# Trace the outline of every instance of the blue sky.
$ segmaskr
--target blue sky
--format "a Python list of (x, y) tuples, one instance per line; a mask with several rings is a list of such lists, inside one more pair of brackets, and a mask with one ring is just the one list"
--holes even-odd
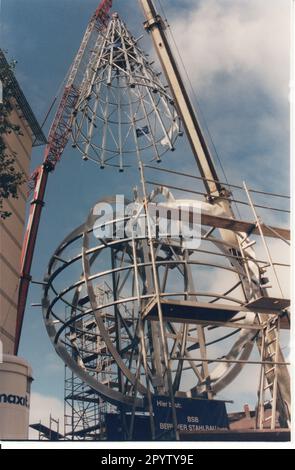
[[(289, 74), (289, 0), (196, 0), (174, 1), (162, 0), (183, 60), (228, 178), (233, 183), (241, 184), (244, 179), (253, 187), (287, 193), (289, 186), (289, 107), (288, 96)], [(42, 121), (75, 55), (90, 16), (97, 6), (97, 0), (1, 0), (1, 47), (8, 51), (8, 57), (18, 61), (16, 75), (39, 121)], [(61, 240), (80, 223), (96, 200), (118, 188), (122, 193), (129, 194), (134, 175), (132, 171), (121, 174), (113, 170), (100, 171), (86, 164), (69, 147), (65, 152), (54, 174), (50, 176), (33, 265), (33, 278), (42, 279), (50, 256)], [(63, 366), (53, 350), (45, 331), (40, 309), (30, 307), (31, 303), (40, 301), (41, 289), (32, 285), (29, 295), (20, 352), (32, 365), (35, 378), (33, 392), (63, 400)], [(143, 17), (136, 0), (114, 0), (114, 6), (135, 36), (145, 34), (142, 27)], [(175, 153), (167, 155), (164, 166), (170, 166), (198, 174), (194, 160), (184, 139)], [(32, 168), (42, 160), (42, 148), (34, 149)], [(237, 400), (236, 408), (249, 399), (248, 387)], [(152, 54), (150, 39), (145, 35), (142, 46)], [(196, 105), (196, 96), (192, 94), (192, 99)]]

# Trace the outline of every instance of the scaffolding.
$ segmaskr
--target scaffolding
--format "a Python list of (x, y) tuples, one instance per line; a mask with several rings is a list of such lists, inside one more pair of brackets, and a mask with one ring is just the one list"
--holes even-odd
[[(64, 438), (67, 440), (105, 440), (105, 417), (106, 413), (112, 412), (112, 407), (107, 403), (102, 400), (98, 393), (80, 378), (65, 364), (64, 375)], [(95, 377), (97, 371), (104, 371), (108, 366), (107, 351), (104, 344), (100, 341), (97, 331), (97, 326), (93, 319), (81, 319), (79, 324), (67, 331), (66, 336), (69, 342), (68, 351), (71, 356), (76, 358), (78, 349), (82, 349), (87, 352), (87, 357), (84, 358), (84, 362)], [(109, 296), (109, 290), (105, 284), (97, 288), (97, 293), (101, 299), (104, 295)], [(101, 351), (105, 350), (105, 354), (104, 358), (97, 361), (97, 348)], [(68, 322), (73, 314), (73, 312), (67, 318)], [(82, 331), (87, 331), (87, 334), (82, 334)]]
[(49, 420), (49, 426), (43, 425), (40, 419), (39, 423), (31, 424), (30, 426), (31, 428), (38, 432), (38, 440), (45, 440), (54, 441), (63, 440), (64, 436), (60, 433), (60, 422), (59, 418), (57, 419), (53, 418), (51, 414), (50, 413)]

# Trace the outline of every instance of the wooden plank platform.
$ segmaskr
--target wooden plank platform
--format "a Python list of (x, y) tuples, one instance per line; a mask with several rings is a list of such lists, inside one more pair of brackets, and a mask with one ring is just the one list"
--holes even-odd
[[(264, 301), (260, 297), (257, 309), (252, 306), (244, 306), (216, 303), (196, 302), (185, 300), (170, 300), (162, 299), (161, 304), (163, 316), (165, 321), (169, 321), (177, 323), (184, 323), (223, 326), (234, 328), (244, 328), (258, 330), (263, 327), (258, 324), (246, 325), (238, 320), (232, 321), (233, 317), (240, 312), (241, 316), (240, 320), (243, 319), (242, 313), (250, 312), (276, 315), (282, 312), (280, 310), (276, 310), (272, 308), (275, 301), (280, 301), (285, 299), (269, 298), (268, 309), (265, 302), (263, 309), (258, 306)], [(143, 319), (147, 318), (154, 321), (158, 320), (158, 312), (157, 303), (155, 300), (148, 305), (143, 313)], [(281, 322), (281, 328), (286, 329), (290, 329), (290, 323), (288, 315), (283, 315)], [(284, 305), (288, 303), (286, 300)]]
[(250, 310), (254, 309), (256, 311), (262, 311), (262, 313), (272, 311), (280, 311), (284, 310), (290, 306), (290, 301), (289, 299), (285, 299), (270, 297), (261, 297), (259, 298), (254, 300), (245, 305)]
[(35, 430), (44, 435), (47, 439), (52, 441), (56, 441), (64, 439), (64, 436), (58, 432), (51, 429), (44, 425), (40, 423), (29, 424), (30, 428), (31, 428)]
[[(202, 214), (201, 217), (202, 224), (230, 230), (237, 232), (241, 232), (250, 233), (256, 235), (260, 235), (259, 230), (255, 223), (240, 220)], [(290, 230), (285, 228), (277, 227), (269, 227), (261, 223), (261, 227), (263, 234), (267, 237), (278, 238), (282, 237), (286, 240), (290, 240)]]
[[(254, 222), (246, 221), (208, 214), (201, 212), (201, 221), (202, 225), (230, 230), (236, 232), (244, 232), (248, 234), (260, 235), (260, 231)], [(269, 226), (261, 223), (261, 228), (264, 236), (269, 237), (288, 240), (290, 240), (290, 229), (286, 228)], [(187, 217), (190, 223), (194, 222), (192, 210), (167, 207), (169, 206), (161, 205), (161, 210), (164, 210), (167, 215), (167, 219), (181, 220), (181, 212)]]

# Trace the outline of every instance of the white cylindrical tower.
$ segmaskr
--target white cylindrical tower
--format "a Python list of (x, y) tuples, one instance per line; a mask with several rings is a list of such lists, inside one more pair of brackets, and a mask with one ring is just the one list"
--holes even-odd
[(20, 357), (3, 354), (3, 363), (0, 363), (0, 439), (19, 440), (28, 439), (30, 400), (30, 389), (32, 380), (32, 370), (28, 363)]

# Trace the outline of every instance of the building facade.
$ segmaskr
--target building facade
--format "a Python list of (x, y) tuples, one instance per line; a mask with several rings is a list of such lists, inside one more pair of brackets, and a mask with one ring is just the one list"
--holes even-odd
[[(11, 216), (5, 219), (0, 219), (0, 339), (2, 343), (3, 352), (7, 354), (13, 354), (16, 322), (17, 304), (21, 251), (25, 225), (27, 194), (27, 181), (18, 189), (18, 198), (10, 198), (4, 201), (3, 209), (10, 212)], [(17, 171), (22, 171), (28, 181), (30, 173), (31, 154), (33, 146), (45, 144), (46, 139), (22, 91), (6, 60), (4, 53), (0, 49), (0, 79), (4, 80), (4, 74), (9, 74), (9, 79), (12, 96), (10, 100), (12, 110), (8, 118), (10, 122), (20, 127), (20, 133), (11, 132), (2, 136), (8, 153), (14, 153)]]

